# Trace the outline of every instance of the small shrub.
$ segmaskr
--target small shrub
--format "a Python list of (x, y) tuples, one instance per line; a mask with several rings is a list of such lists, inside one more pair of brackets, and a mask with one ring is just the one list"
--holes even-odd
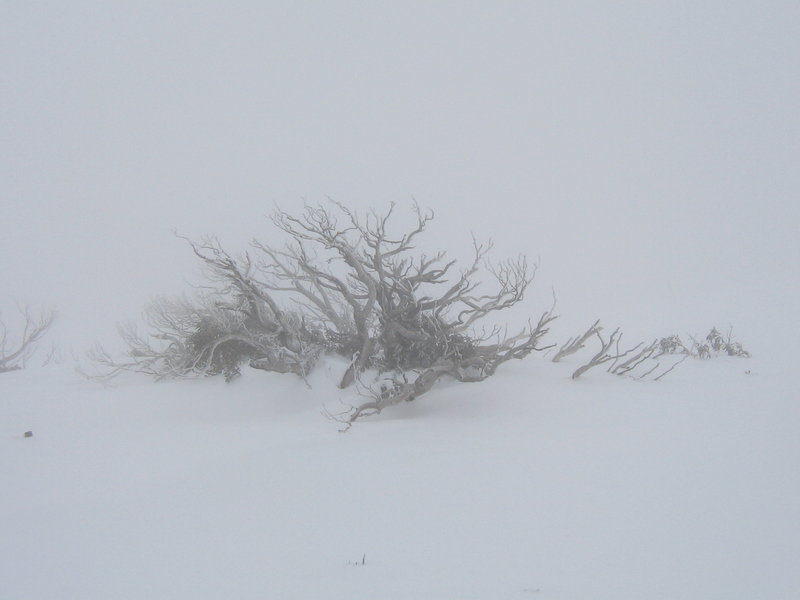
[(679, 335), (675, 334), (662, 338), (659, 342), (660, 354), (685, 354), (701, 359), (709, 359), (716, 355), (725, 355), (746, 358), (752, 357), (750, 352), (744, 349), (741, 343), (733, 339), (732, 330), (728, 331), (727, 335), (724, 335), (714, 326), (704, 338), (700, 340), (690, 336), (692, 343), (689, 348), (684, 344)]

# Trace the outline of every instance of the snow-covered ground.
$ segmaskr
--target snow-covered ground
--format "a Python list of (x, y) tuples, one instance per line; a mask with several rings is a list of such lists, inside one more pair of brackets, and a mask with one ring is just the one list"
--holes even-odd
[(341, 364), (318, 368), (309, 388), (293, 377), (250, 371), (229, 385), (218, 379), (156, 383), (130, 375), (106, 387), (79, 377), (68, 362), (0, 375), (0, 600), (234, 599), (431, 600), (575, 599), (582, 600), (800, 600), (800, 395), (797, 375), (800, 193), (800, 2), (681, 2), (359, 2), (197, 1), (187, 2), (69, 2), (3, 2), (0, 23), (0, 316), (13, 342), (21, 329), (15, 304), (59, 311), (36, 360), (54, 343), (60, 354), (80, 356), (97, 340), (114, 352), (116, 324), (136, 317), (152, 297), (184, 294), (199, 282), (196, 258), (172, 230), (195, 240), (212, 233), (232, 253), (242, 252), (253, 235), (269, 245), (283, 242), (263, 217), (278, 204), (290, 214), (329, 196), (357, 210), (384, 210), (392, 200), (406, 219), (412, 196), (437, 215), (418, 250), (469, 261), (474, 236), (496, 241), (494, 260), (524, 254), (541, 265), (528, 304), (506, 319), (512, 329), (549, 306), (554, 287), (561, 316), (547, 342), (562, 342), (597, 319), (635, 341), (731, 325), (753, 358), (686, 362), (659, 382), (637, 382), (594, 370), (575, 383), (568, 378), (580, 356), (555, 365), (540, 355), (502, 367), (495, 378), (474, 386), (443, 383), (420, 399), (358, 424), (345, 434), (321, 413), (355, 400), (335, 389)]
[(0, 376), (0, 516), (0, 597), (12, 599), (222, 598), (437, 599), (800, 599), (800, 409), (795, 386), (781, 365), (755, 358), (687, 362), (660, 382), (638, 382), (593, 371), (577, 382), (569, 380), (571, 362), (554, 364), (539, 356), (504, 367), (497, 376), (481, 384), (444, 384), (423, 398), (357, 424), (346, 434), (320, 414), (355, 399), (334, 388), (341, 365), (331, 363), (316, 370), (309, 389), (297, 378), (249, 370), (229, 385), (219, 378), (159, 383), (126, 375), (108, 388), (83, 379), (64, 365), (10, 373)]

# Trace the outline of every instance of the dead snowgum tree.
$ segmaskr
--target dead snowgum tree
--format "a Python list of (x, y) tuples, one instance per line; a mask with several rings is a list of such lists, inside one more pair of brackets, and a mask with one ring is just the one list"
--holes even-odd
[[(606, 370), (614, 375), (631, 377), (635, 379), (651, 379), (657, 381), (668, 374), (689, 357), (704, 359), (710, 358), (714, 355), (726, 355), (746, 358), (750, 357), (750, 353), (744, 349), (740, 343), (734, 340), (730, 330), (725, 337), (714, 327), (702, 342), (690, 336), (693, 342), (691, 346), (686, 346), (677, 334), (657, 339), (649, 343), (641, 342), (627, 349), (622, 348), (622, 333), (618, 327), (606, 338), (602, 335), (603, 328), (598, 320), (582, 334), (569, 339), (560, 348), (551, 361), (556, 362), (583, 349), (590, 339), (595, 338), (599, 341), (600, 347), (590, 359), (578, 367), (572, 374), (572, 379), (577, 379), (589, 370), (602, 365), (608, 365)], [(666, 361), (667, 367), (662, 366), (662, 361)], [(680, 357), (675, 361), (674, 356)]]
[(386, 374), (379, 390), (368, 389), (368, 401), (335, 417), (349, 424), (399, 402), (412, 400), (427, 392), (445, 375), (464, 382), (480, 381), (494, 374), (502, 363), (546, 348), (539, 345), (555, 315), (552, 308), (511, 335), (505, 327), (490, 326), (496, 314), (521, 302), (536, 272), (523, 256), (494, 264), (487, 259), (493, 244), (473, 242), (471, 262), (461, 269), (441, 251), (429, 255), (415, 250), (434, 215), (414, 204), (412, 224), (395, 232), (394, 204), (384, 212), (357, 213), (334, 201), (326, 205), (307, 205), (298, 216), (279, 210), (270, 217), (274, 226), (285, 235), (286, 243), (279, 247), (254, 239), (249, 252), (236, 258), (225, 251), (215, 239), (188, 241), (195, 255), (204, 263), (209, 280), (199, 301), (174, 303), (160, 300), (145, 318), (154, 331), (144, 338), (131, 329), (122, 333), (128, 347), (128, 359), (120, 363), (98, 348), (94, 356), (113, 373), (122, 370), (142, 371), (160, 377), (223, 373), (234, 377), (241, 363), (267, 370), (306, 375), (323, 352), (347, 356), (349, 363), (338, 384), (343, 389), (358, 382), (367, 368)]
[[(307, 207), (299, 218), (279, 211), (272, 220), (293, 240), (283, 251), (257, 244), (269, 261), (261, 269), (272, 276), (266, 285), (272, 290), (299, 291), (301, 303), (350, 347), (356, 350), (339, 386), (343, 388), (352, 384), (367, 367), (394, 374), (385, 379), (380, 390), (371, 390), (371, 400), (336, 417), (349, 424), (366, 415), (378, 413), (390, 405), (412, 400), (429, 391), (443, 375), (464, 382), (480, 381), (494, 374), (499, 365), (513, 358), (523, 358), (539, 348), (539, 342), (554, 317), (552, 308), (513, 336), (498, 327), (477, 332), (484, 319), (521, 302), (535, 272), (523, 256), (493, 265), (486, 258), (493, 245), (473, 242), (473, 262), (457, 275), (451, 276), (456, 263), (440, 252), (430, 256), (414, 252), (417, 237), (425, 231), (434, 214), (414, 206), (416, 224), (400, 235), (388, 231), (394, 205), (383, 215), (371, 211), (362, 217), (339, 203), (333, 203), (336, 213), (324, 207)], [(481, 291), (482, 270), (495, 285), (490, 291)]]
[(4, 322), (0, 318), (0, 373), (21, 369), (25, 367), (27, 362), (35, 351), (37, 344), (47, 332), (55, 318), (55, 313), (51, 311), (43, 311), (38, 315), (32, 314), (29, 308), (18, 308), (23, 320), (22, 333), (17, 342), (13, 344), (9, 338), (8, 330)]
[(662, 365), (656, 359), (663, 354), (658, 341), (654, 341), (649, 344), (640, 342), (626, 349), (622, 345), (623, 334), (618, 327), (604, 338), (603, 329), (598, 319), (582, 334), (569, 339), (560, 348), (553, 358), (552, 362), (558, 362), (565, 357), (576, 353), (585, 347), (589, 340), (596, 338), (600, 346), (589, 359), (575, 369), (571, 376), (574, 381), (590, 370), (601, 365), (610, 373), (620, 376), (624, 375), (638, 379), (652, 378), (658, 380), (677, 366), (682, 360), (678, 361), (662, 372), (658, 372)]

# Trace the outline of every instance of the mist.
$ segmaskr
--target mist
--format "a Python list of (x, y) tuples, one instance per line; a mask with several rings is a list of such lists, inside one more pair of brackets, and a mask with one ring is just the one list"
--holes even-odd
[(540, 263), (530, 309), (537, 314), (556, 291), (565, 326), (587, 325), (599, 317), (651, 337), (732, 324), (752, 346), (786, 345), (799, 331), (793, 313), (800, 299), (797, 282), (800, 175), (796, 167), (800, 136), (800, 6), (796, 2), (608, 3), (582, 2), (403, 3), (338, 1), (334, 3), (218, 2), (166, 3), (4, 2), (0, 27), (0, 240), (0, 304), (10, 318), (15, 301), (58, 309), (57, 339), (79, 351), (93, 341), (111, 339), (116, 323), (136, 317), (152, 296), (186, 293), (199, 278), (196, 259), (173, 231), (193, 238), (214, 233), (231, 251), (244, 250), (251, 236), (279, 242), (266, 217), (277, 205), (291, 212), (330, 197), (358, 209), (412, 206), (413, 199), (436, 212), (431, 241), (458, 256), (468, 252), (472, 235), (495, 240), (497, 257), (523, 253)]

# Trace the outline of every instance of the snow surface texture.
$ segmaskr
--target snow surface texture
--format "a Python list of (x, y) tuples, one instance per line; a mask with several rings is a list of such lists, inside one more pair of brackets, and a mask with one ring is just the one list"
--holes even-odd
[(132, 375), (106, 388), (57, 367), (6, 374), (0, 380), (0, 472), (4, 491), (0, 498), (3, 532), (0, 550), (0, 598), (137, 598), (524, 599), (736, 599), (800, 597), (800, 468), (799, 406), (793, 382), (756, 358), (689, 362), (661, 382), (638, 382), (593, 372), (577, 383), (569, 379), (571, 365), (534, 359), (502, 368), (501, 374), (481, 384), (446, 384), (423, 398), (357, 424), (346, 434), (319, 414), (323, 404), (333, 410), (349, 397), (334, 387), (342, 365), (318, 368), (308, 389), (298, 378), (249, 370), (231, 385), (219, 378), (156, 384)]

